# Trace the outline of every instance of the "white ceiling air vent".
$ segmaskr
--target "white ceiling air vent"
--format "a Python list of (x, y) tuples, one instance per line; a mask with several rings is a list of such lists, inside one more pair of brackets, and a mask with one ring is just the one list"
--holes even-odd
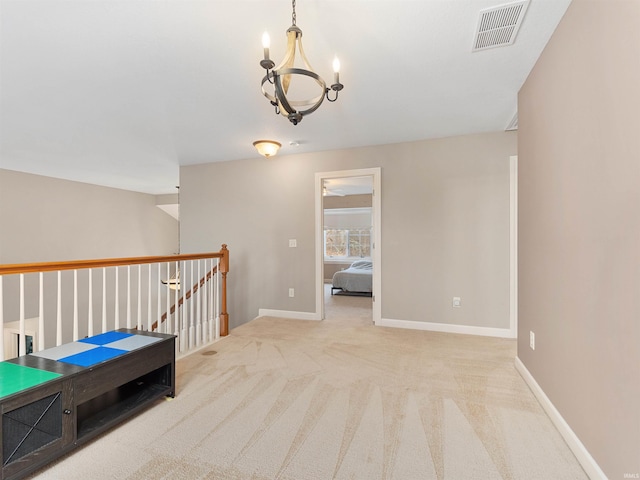
[(476, 51), (513, 44), (529, 4), (529, 0), (525, 0), (486, 9), (480, 11), (480, 14), (472, 51)]
[(518, 113), (516, 112), (513, 117), (512, 119), (507, 126), (506, 125), (505, 131), (513, 131), (518, 130)]

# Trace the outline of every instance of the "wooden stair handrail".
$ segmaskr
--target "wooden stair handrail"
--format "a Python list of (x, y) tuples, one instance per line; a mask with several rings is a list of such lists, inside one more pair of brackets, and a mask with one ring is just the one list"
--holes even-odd
[(155, 256), (97, 259), (57, 262), (49, 262), (14, 264), (0, 264), (0, 275), (46, 272), (52, 271), (110, 267), (155, 263), (182, 261), (183, 260), (194, 260), (206, 258), (218, 258), (223, 259), (225, 255), (226, 245), (223, 245), (223, 249), (219, 252), (174, 255), (166, 256)]

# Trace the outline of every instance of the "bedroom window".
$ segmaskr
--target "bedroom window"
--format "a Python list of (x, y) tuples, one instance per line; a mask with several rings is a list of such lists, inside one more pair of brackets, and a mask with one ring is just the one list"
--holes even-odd
[(371, 256), (371, 229), (325, 229), (324, 234), (324, 249), (325, 257), (359, 258)]

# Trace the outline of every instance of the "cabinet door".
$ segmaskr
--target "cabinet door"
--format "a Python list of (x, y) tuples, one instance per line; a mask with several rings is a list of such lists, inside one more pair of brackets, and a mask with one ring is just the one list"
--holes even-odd
[(17, 395), (3, 402), (0, 406), (0, 424), (2, 431), (0, 443), (2, 454), (2, 479), (18, 478), (38, 468), (57, 456), (66, 446), (73, 442), (75, 434), (75, 416), (72, 410), (72, 381), (66, 380), (57, 382), (49, 382), (45, 385), (31, 389), (23, 394)]

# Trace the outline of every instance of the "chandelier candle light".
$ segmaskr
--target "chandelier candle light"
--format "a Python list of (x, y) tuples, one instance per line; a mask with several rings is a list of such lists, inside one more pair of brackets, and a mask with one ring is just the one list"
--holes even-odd
[[(318, 74), (314, 72), (307, 59), (302, 46), (302, 31), (296, 24), (296, 1), (292, 0), (292, 24), (286, 32), (287, 38), (287, 51), (282, 62), (276, 67), (269, 54), (270, 40), (269, 35), (265, 32), (262, 39), (264, 51), (264, 58), (259, 64), (267, 71), (262, 80), (262, 91), (265, 96), (275, 108), (276, 113), (287, 117), (293, 125), (297, 125), (305, 116), (315, 111), (321, 105), (325, 98), (330, 102), (335, 102), (343, 86), (339, 81), (340, 62), (336, 57), (333, 62), (334, 76), (334, 83), (328, 88), (325, 82)], [(304, 100), (293, 99), (288, 97), (289, 92), (294, 75), (300, 77), (310, 77), (320, 87), (320, 94), (311, 98)], [(296, 45), (305, 68), (294, 67), (296, 52)], [(273, 93), (267, 91), (267, 84), (273, 85)], [(333, 99), (328, 95), (332, 91), (336, 93)]]

